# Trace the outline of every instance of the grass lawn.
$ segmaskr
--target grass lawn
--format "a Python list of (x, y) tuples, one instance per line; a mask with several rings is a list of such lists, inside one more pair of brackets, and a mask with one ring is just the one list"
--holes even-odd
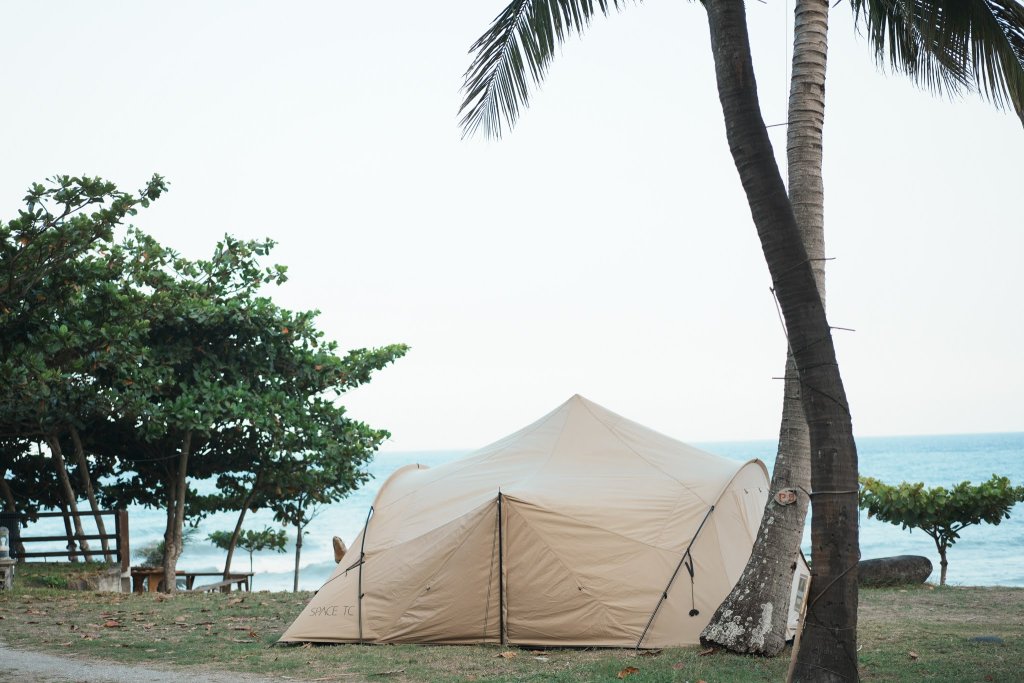
[[(783, 681), (790, 651), (772, 660), (719, 653), (702, 654), (700, 648), (680, 648), (636, 655), (632, 650), (538, 650), (489, 646), (271, 646), (309, 599), (308, 593), (124, 594), (74, 592), (52, 587), (61, 583), (53, 565), (19, 566), (14, 590), (0, 594), (0, 637), (12, 647), (168, 668), (253, 672), (280, 680), (432, 682), (453, 681), (618, 681), (621, 674), (630, 683), (662, 681), (718, 682)], [(862, 679), (869, 681), (1024, 681), (1024, 588), (921, 588), (905, 589), (861, 589), (859, 640)], [(971, 641), (976, 636), (996, 636), (1002, 643)]]

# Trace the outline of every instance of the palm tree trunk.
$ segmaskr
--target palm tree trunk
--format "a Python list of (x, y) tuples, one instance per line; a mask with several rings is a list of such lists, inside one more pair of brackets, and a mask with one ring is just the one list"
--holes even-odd
[[(707, 646), (721, 647), (737, 653), (775, 656), (785, 647), (793, 576), (800, 547), (808, 505), (808, 498), (801, 492), (794, 504), (781, 505), (771, 495), (767, 502), (750, 558), (738, 582), (716, 611), (708, 625), (701, 633), (701, 643)], [(809, 434), (801, 403), (796, 367), (790, 354), (787, 361), (782, 420), (777, 454), (770, 489), (772, 493), (791, 487), (810, 489)]]
[[(735, 652), (776, 656), (785, 645), (795, 560), (800, 548), (809, 501), (802, 491), (810, 490), (810, 443), (795, 363), (788, 349), (779, 442), (770, 489), (774, 493), (789, 487), (799, 492), (796, 504), (780, 506), (771, 496), (767, 502), (758, 533), (743, 575), (717, 610), (700, 637), (703, 644), (723, 647)], [(797, 0), (795, 7), (793, 67), (790, 89), (787, 149), (790, 200), (803, 244), (811, 263), (823, 307), (825, 302), (822, 161), (822, 134), (824, 118), (824, 94), (829, 6), (827, 0)]]
[(806, 620), (807, 625), (794, 671), (794, 680), (849, 681), (858, 679), (856, 647), (857, 601), (856, 566), (859, 556), (857, 529), (857, 458), (850, 416), (829, 327), (815, 278), (760, 112), (748, 38), (743, 0), (706, 0), (719, 95), (730, 149), (739, 174), (783, 314), (802, 389), (802, 399), (809, 428), (811, 449), (813, 573)]
[(77, 428), (70, 426), (70, 431), (80, 477), (85, 492), (101, 539), (101, 544), (105, 561), (109, 564), (112, 560), (106, 535), (105, 525), (96, 498), (82, 442)]
[(91, 563), (92, 557), (85, 536), (76, 500), (76, 495), (71, 484), (58, 436), (51, 434), (46, 437), (53, 458), (54, 464), (63, 495), (70, 512), (76, 536), (79, 540), (79, 545), (86, 561)]
[(183, 534), (184, 512), (187, 490), (187, 466), (190, 453), (192, 431), (186, 431), (176, 465), (169, 473), (167, 503), (167, 527), (165, 531), (165, 548), (163, 565), (164, 573), (164, 589), (168, 594), (177, 592), (176, 577), (176, 563), (183, 550)]

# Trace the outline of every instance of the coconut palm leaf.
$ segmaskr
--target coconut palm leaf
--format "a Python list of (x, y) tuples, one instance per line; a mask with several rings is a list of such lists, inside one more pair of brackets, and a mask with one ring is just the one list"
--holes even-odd
[(469, 49), (474, 59), (464, 75), (464, 100), (459, 112), (462, 116), (459, 123), (464, 135), (472, 135), (481, 129), (487, 137), (500, 138), (504, 123), (511, 127), (517, 121), (520, 107), (528, 104), (530, 86), (539, 84), (545, 76), (556, 48), (571, 34), (582, 34), (597, 10), (606, 16), (612, 7), (618, 9), (625, 4), (625, 0), (514, 0), (496, 17), (489, 28)]
[(930, 91), (958, 95), (965, 91), (976, 91), (1000, 107), (1013, 107), (1024, 124), (1024, 4), (1019, 0), (850, 0), (856, 21), (864, 29), (879, 62), (907, 75), (919, 85)]

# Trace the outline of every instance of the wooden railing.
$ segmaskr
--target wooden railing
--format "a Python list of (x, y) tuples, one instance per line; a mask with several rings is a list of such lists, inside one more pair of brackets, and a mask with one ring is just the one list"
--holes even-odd
[[(104, 510), (97, 513), (105, 517), (114, 517), (114, 534), (78, 534), (71, 531), (72, 527), (70, 514), (61, 512), (39, 513), (38, 518), (64, 518), (67, 533), (58, 535), (42, 536), (30, 536), (20, 535), (17, 539), (23, 547), (36, 543), (64, 541), (67, 545), (64, 550), (50, 550), (33, 552), (16, 550), (12, 547), (12, 558), (20, 560), (34, 558), (65, 558), (71, 561), (85, 554), (81, 546), (82, 541), (114, 541), (108, 553), (116, 558), (123, 572), (128, 572), (130, 568), (130, 553), (128, 515), (126, 510)], [(87, 551), (90, 556), (104, 557), (103, 548), (91, 548)], [(81, 515), (84, 520), (92, 517), (92, 512)]]

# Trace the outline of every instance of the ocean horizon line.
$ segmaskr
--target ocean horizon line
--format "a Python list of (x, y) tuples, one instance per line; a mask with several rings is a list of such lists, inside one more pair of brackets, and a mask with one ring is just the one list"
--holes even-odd
[[(904, 439), (946, 437), (975, 437), (998, 436), (1024, 436), (1024, 429), (1018, 430), (967, 432), (910, 433), (906, 434), (872, 434), (858, 435), (854, 429), (854, 440), (867, 439)], [(435, 447), (415, 448), (409, 447), (383, 448), (377, 451), (375, 455), (385, 455), (409, 453), (429, 453), (446, 454), (462, 452), (469, 454), (499, 440), (498, 439), (473, 447)], [(778, 442), (778, 437), (762, 437), (760, 438), (725, 439), (698, 439), (686, 440), (686, 443), (697, 444), (732, 444)]]

